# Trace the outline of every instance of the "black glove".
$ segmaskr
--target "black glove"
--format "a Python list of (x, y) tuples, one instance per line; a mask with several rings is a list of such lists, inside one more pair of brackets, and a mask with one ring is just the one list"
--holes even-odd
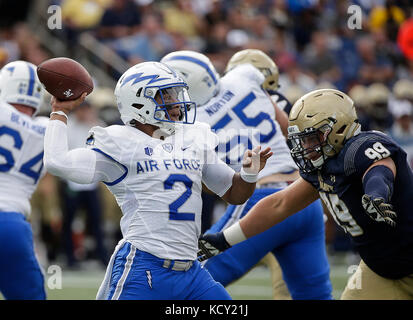
[(220, 232), (211, 234), (207, 234), (201, 235), (198, 241), (199, 250), (198, 253), (198, 260), (203, 261), (210, 258), (231, 247), (226, 240), (224, 235), (222, 231)]
[(385, 202), (383, 198), (377, 198), (373, 199), (370, 195), (365, 194), (362, 198), (362, 205), (369, 217), (375, 221), (380, 222), (384, 222), (388, 224), (393, 227), (397, 226), (395, 220), (397, 218), (397, 214), (393, 210), (393, 206)]

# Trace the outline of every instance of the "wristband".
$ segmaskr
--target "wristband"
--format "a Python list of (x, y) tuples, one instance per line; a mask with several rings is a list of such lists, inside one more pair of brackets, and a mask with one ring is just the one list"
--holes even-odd
[(258, 180), (258, 174), (254, 174), (245, 172), (243, 167), (242, 166), (240, 173), (241, 178), (246, 182), (249, 183), (256, 183)]
[(61, 115), (67, 118), (65, 119), (68, 120), (68, 117), (66, 113), (60, 110), (58, 111), (54, 111), (50, 113), (50, 117), (51, 116), (54, 114)]
[(232, 225), (228, 228), (223, 231), (224, 237), (227, 242), (230, 246), (232, 246), (247, 239), (240, 226), (239, 221), (236, 222), (236, 223)]

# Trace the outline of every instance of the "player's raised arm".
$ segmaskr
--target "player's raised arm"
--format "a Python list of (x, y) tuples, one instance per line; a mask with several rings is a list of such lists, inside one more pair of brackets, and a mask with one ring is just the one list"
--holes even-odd
[(238, 243), (260, 233), (265, 231), (285, 219), (289, 216), (301, 210), (316, 200), (319, 196), (317, 190), (309, 183), (300, 177), (299, 179), (285, 189), (266, 197), (258, 202), (241, 220), (230, 227), (218, 233), (212, 234), (207, 234), (200, 237), (199, 242), (200, 250), (198, 254), (200, 261), (205, 260)]
[(71, 180), (78, 183), (91, 183), (93, 180), (96, 158), (95, 152), (91, 150), (74, 150), (69, 152), (68, 148), (67, 127), (67, 115), (84, 101), (86, 94), (84, 94), (76, 100), (66, 101), (60, 101), (53, 97), (51, 101), (52, 107), (51, 117), (46, 130), (44, 144), (44, 163), (47, 171), (54, 175)]
[(240, 173), (234, 174), (233, 178), (232, 185), (228, 191), (221, 197), (226, 201), (231, 204), (241, 204), (250, 198), (254, 191), (258, 177), (258, 174), (264, 167), (268, 158), (272, 156), (271, 150), (269, 147), (261, 151), (259, 146), (251, 150), (247, 150), (244, 155), (243, 167)]
[(53, 97), (51, 102), (52, 104), (52, 113), (46, 130), (44, 142), (44, 163), (47, 171), (56, 176), (70, 180), (77, 183), (84, 184), (101, 181), (111, 181), (115, 180), (125, 172), (114, 162), (102, 155), (92, 150), (84, 148), (73, 149), (69, 151), (68, 147), (67, 126), (67, 115), (84, 101), (86, 94), (82, 94), (77, 100), (61, 101)]

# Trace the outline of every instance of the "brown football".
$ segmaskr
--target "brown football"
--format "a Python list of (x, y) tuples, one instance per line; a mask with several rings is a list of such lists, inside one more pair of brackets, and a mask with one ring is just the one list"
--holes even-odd
[(87, 92), (89, 95), (93, 90), (93, 82), (91, 77), (87, 70), (79, 63), (69, 58), (63, 57), (49, 59), (43, 62), (37, 67), (37, 74), (41, 83), (43, 84), (48, 92), (60, 100), (74, 100), (81, 96), (82, 92)]

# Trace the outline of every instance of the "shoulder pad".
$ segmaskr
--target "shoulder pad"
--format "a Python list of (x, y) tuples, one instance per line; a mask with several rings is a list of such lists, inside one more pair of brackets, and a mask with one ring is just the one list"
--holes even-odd
[(342, 150), (344, 158), (344, 171), (347, 176), (356, 173), (364, 173), (367, 168), (376, 161), (386, 158), (399, 151), (400, 148), (387, 136), (380, 132), (371, 131), (367, 132), (363, 132), (348, 141)]
[[(96, 126), (90, 129), (86, 143), (87, 147), (94, 149), (98, 149), (103, 152), (120, 162), (122, 158), (123, 150), (130, 150), (131, 142), (131, 135), (128, 130), (127, 126), (114, 125), (107, 127), (103, 128), (103, 127)], [(138, 141), (135, 141), (135, 147), (136, 145)]]
[(250, 64), (242, 64), (230, 71), (225, 75), (225, 77), (234, 78), (232, 77), (237, 78), (237, 81), (239, 81), (239, 77), (242, 77), (242, 81), (247, 80), (256, 83), (260, 85), (264, 82), (265, 78), (263, 74), (256, 68)]

